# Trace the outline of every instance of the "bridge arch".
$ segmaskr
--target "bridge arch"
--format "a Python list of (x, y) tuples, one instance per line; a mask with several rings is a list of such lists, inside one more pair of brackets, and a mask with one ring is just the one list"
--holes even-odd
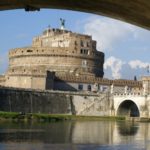
[(134, 101), (130, 100), (124, 100), (123, 103), (122, 101), (118, 107), (117, 112), (117, 116), (123, 116), (136, 117), (140, 117), (140, 112), (138, 106)]

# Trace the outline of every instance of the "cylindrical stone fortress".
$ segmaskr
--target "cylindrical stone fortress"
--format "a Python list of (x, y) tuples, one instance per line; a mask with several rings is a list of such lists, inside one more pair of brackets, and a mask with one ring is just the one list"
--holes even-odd
[(83, 75), (81, 74), (92, 75), (99, 77), (103, 77), (103, 73), (104, 53), (100, 52), (96, 50), (96, 41), (92, 40), (91, 36), (74, 33), (70, 31), (63, 30), (59, 29), (51, 29), (49, 28), (44, 31), (42, 35), (38, 36), (33, 39), (33, 42), (31, 47), (20, 48), (12, 49), (9, 53), (9, 68), (7, 73), (10, 75), (19, 75), (30, 74), (34, 70), (41, 70), (41, 72), (49, 71), (53, 71), (57, 73), (64, 73), (66, 74), (68, 73)]

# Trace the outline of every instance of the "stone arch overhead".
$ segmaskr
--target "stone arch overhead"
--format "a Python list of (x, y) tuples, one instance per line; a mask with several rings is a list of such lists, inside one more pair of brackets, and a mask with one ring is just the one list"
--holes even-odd
[(48, 8), (65, 9), (79, 11), (92, 13), (100, 15), (102, 15), (117, 19), (137, 25), (150, 30), (150, 4), (149, 0), (92, 0), (43, 0), (20, 0), (22, 1), (16, 0), (1, 0), (0, 3), (0, 10), (20, 9), (24, 8), (27, 11), (31, 11), (40, 10), (40, 8)]
[(139, 105), (135, 100), (131, 99), (125, 99), (121, 101), (120, 102), (117, 106), (116, 109), (116, 114), (117, 116), (119, 112), (117, 111), (120, 111), (121, 107), (124, 107), (122, 106), (128, 103), (130, 103), (129, 109), (131, 105), (132, 107), (134, 103), (136, 109), (137, 106), (138, 115), (136, 116), (140, 117), (140, 109)]

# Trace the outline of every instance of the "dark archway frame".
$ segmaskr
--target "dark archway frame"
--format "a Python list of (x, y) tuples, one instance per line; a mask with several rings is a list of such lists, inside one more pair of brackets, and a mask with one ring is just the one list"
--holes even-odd
[(140, 117), (140, 112), (138, 107), (136, 103), (131, 100), (126, 100), (122, 102), (119, 106), (117, 112), (117, 116), (121, 116), (134, 117)]
[(25, 9), (26, 11), (30, 11), (39, 10), (42, 8), (47, 8), (64, 9), (92, 13), (100, 15), (106, 16), (124, 21), (150, 30), (150, 4), (149, 0), (0, 0), (0, 10), (20, 9)]

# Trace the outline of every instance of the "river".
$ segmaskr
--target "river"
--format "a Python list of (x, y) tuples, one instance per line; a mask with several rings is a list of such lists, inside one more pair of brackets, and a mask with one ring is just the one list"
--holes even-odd
[(61, 122), (41, 123), (37, 123), (9, 122), (0, 122), (0, 150), (150, 150), (150, 123), (127, 122), (121, 121), (123, 122), (109, 121), (67, 121), (65, 122)]

